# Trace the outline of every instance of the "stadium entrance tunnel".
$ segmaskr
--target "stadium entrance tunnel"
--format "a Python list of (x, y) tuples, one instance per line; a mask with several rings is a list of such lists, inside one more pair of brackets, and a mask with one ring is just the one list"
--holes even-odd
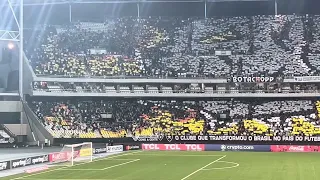
[(234, 168), (238, 167), (240, 164), (238, 163), (226, 161), (218, 161), (216, 162), (202, 170), (206, 171), (211, 170), (220, 170)]

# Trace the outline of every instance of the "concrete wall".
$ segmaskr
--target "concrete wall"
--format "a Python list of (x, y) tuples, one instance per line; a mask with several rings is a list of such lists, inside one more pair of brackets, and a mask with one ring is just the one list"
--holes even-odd
[(22, 103), (19, 101), (0, 101), (0, 112), (21, 112), (22, 110)]
[(18, 135), (27, 135), (27, 133), (28, 125), (26, 124), (4, 124), (13, 134)]

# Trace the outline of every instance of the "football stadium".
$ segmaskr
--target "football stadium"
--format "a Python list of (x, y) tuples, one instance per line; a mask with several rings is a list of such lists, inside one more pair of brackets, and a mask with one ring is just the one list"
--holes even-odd
[(320, 180), (320, 8), (320, 0), (1, 0), (0, 5), (0, 180), (289, 180)]

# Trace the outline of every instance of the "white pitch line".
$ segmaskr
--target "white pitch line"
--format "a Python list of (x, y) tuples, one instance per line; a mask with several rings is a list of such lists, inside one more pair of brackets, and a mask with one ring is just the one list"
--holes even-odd
[(105, 170), (120, 166), (134, 162), (138, 161), (141, 159), (136, 159), (134, 160), (133, 160), (123, 163), (115, 165), (101, 169), (101, 170)]
[(139, 159), (136, 159), (129, 161), (119, 164), (114, 165), (101, 169), (72, 169), (74, 168), (66, 169), (61, 169), (59, 170), (68, 171), (75, 171), (73, 170), (78, 171), (98, 171), (105, 170), (120, 166), (134, 162), (141, 160)]
[(141, 160), (139, 159), (109, 159), (107, 160), (114, 161), (122, 161), (135, 160)]
[(40, 179), (36, 179), (28, 178), (24, 178), (24, 180), (117, 180), (115, 179), (42, 179), (44, 178)]
[(226, 155), (223, 156), (213, 161), (206, 165), (195, 171), (183, 178), (180, 180), (184, 180), (195, 174), (200, 171), (204, 169), (212, 164), (213, 164), (226, 157)]
[[(106, 157), (107, 158), (96, 159), (90, 162), (88, 162), (76, 164), (74, 166), (70, 166), (72, 167), (81, 165), (90, 163), (99, 161), (113, 158), (118, 157), (124, 156), (127, 155), (139, 153), (144, 151), (136, 151), (138, 152), (129, 153), (125, 153), (118, 155)], [(71, 167), (69, 166), (67, 167), (63, 167), (55, 169), (49, 170), (50, 171), (45, 171), (37, 173), (24, 176), (20, 177), (18, 177), (10, 180), (15, 180), (22, 179), (33, 176), (47, 173), (56, 171), (64, 169)]]
[(139, 154), (139, 156), (167, 156), (182, 157), (220, 157), (223, 155), (182, 155), (166, 154), (148, 154), (142, 153), (144, 154)]
[(224, 161), (218, 161), (220, 162), (229, 164), (233, 164), (233, 166), (220, 167), (219, 169), (219, 167), (217, 168), (203, 169), (201, 170), (221, 170), (226, 169), (235, 168), (241, 165), (239, 163)]
[[(60, 169), (60, 171), (99, 171), (102, 169)], [(22, 179), (25, 180), (25, 178)]]

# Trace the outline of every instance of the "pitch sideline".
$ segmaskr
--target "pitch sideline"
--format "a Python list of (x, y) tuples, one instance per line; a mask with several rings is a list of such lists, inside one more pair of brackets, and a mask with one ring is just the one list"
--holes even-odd
[[(126, 153), (121, 153), (120, 155), (110, 156), (105, 158), (97, 159), (94, 160), (90, 162), (86, 162), (74, 165), (75, 166), (71, 166), (72, 167), (81, 165), (86, 164), (87, 164), (103, 160), (110, 159), (117, 157), (125, 156), (127, 155), (139, 153), (144, 151), (136, 151), (138, 152)], [(24, 176), (11, 179), (12, 180), (26, 179), (27, 178), (33, 176), (47, 173), (56, 171), (61, 170), (68, 168), (70, 168), (70, 166), (67, 166), (68, 167), (63, 167), (55, 169), (49, 170), (50, 171), (45, 171), (33, 174), (27, 175)]]
[[(166, 156), (171, 157), (169, 156), (178, 157), (220, 157), (224, 155), (195, 155), (197, 154), (193, 155), (189, 155), (187, 154), (183, 155), (179, 155), (163, 154), (154, 154), (148, 153), (150, 154), (146, 153), (142, 153), (144, 154), (139, 154), (139, 156)], [(132, 155), (131, 153), (129, 156)], [(143, 152), (145, 152), (144, 150)]]
[(110, 166), (105, 168), (97, 169), (71, 169), (73, 168), (67, 169), (61, 169), (59, 170), (66, 171), (100, 171), (109, 169), (120, 166), (131, 163), (141, 160), (139, 159), (135, 159), (131, 160), (133, 159), (127, 159), (131, 161), (129, 161), (122, 163)]
[(226, 157), (226, 155), (223, 156), (211, 162), (204, 166), (193, 172), (181, 179), (182, 180), (184, 180), (190, 177), (195, 174), (204, 169), (212, 164), (213, 164)]
[(228, 169), (235, 168), (241, 165), (238, 163), (227, 161), (218, 161), (215, 163), (220, 163), (233, 164), (233, 166), (218, 167), (216, 168), (209, 168), (201, 169), (204, 171), (215, 170), (219, 170)]
[[(78, 179), (40, 179), (43, 180), (80, 180)], [(83, 180), (118, 180), (116, 179), (80, 179)], [(26, 178), (23, 180), (40, 180), (38, 179)]]

